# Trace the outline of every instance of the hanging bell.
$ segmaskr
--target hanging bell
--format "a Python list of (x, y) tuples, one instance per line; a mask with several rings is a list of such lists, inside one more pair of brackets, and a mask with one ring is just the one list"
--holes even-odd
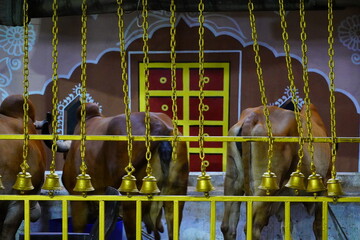
[(198, 176), (197, 181), (196, 189), (198, 192), (202, 192), (207, 193), (214, 190), (215, 189), (212, 184), (211, 182), (211, 178), (210, 176), (206, 174), (201, 174), (203, 175)]
[(323, 183), (322, 178), (319, 174), (315, 173), (313, 174), (311, 174), (308, 178), (308, 183), (306, 191), (312, 193), (321, 192), (319, 191), (324, 191), (326, 189)]
[(266, 191), (266, 194), (269, 195), (271, 191), (278, 190), (279, 188), (276, 178), (277, 178), (275, 174), (275, 173), (268, 171), (269, 172), (265, 172), (262, 176), (262, 179), (261, 184), (258, 188)]
[(136, 193), (139, 192), (139, 191), (136, 184), (136, 178), (132, 175), (128, 175), (130, 174), (126, 175), (122, 178), (122, 182), (118, 190), (120, 192), (132, 193)]
[(5, 189), (5, 188), (2, 181), (2, 177), (0, 174), (0, 190)]
[(17, 176), (17, 178), (15, 184), (13, 185), (13, 189), (19, 190), (22, 194), (25, 191), (33, 190), (34, 188), (31, 181), (31, 174), (28, 172), (19, 172)]
[(60, 182), (59, 176), (54, 172), (50, 172), (50, 174), (47, 174), (46, 177), (45, 182), (42, 188), (42, 189), (50, 191), (61, 190), (62, 188)]
[(156, 181), (157, 182), (156, 178), (153, 176), (150, 175), (146, 176), (142, 179), (143, 183), (141, 189), (140, 188), (140, 193), (145, 194), (155, 194), (160, 193), (160, 189), (159, 191)]
[(91, 179), (90, 175), (83, 173), (85, 174), (79, 174), (77, 177), (76, 184), (73, 190), (77, 192), (82, 192), (85, 197), (86, 195), (86, 193), (95, 190), (91, 183)]
[(299, 190), (304, 190), (306, 189), (305, 184), (305, 177), (301, 172), (297, 171), (294, 171), (290, 176), (290, 178), (288, 182), (285, 186), (289, 188), (291, 188), (295, 190), (296, 194), (298, 194)]
[(327, 195), (330, 196), (340, 196), (344, 194), (344, 193), (341, 186), (340, 181), (339, 179), (334, 178), (330, 178), (327, 182)]

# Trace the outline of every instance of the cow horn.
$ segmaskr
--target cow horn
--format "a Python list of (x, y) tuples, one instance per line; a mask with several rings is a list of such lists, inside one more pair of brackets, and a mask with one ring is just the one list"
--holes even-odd
[[(49, 126), (52, 118), (51, 113), (47, 113), (47, 115), (46, 120), (40, 121), (35, 121), (34, 124), (36, 128), (37, 129), (41, 129), (41, 134), (50, 134)], [(63, 141), (59, 140), (58, 142), (57, 140), (57, 152), (64, 153), (68, 152), (70, 148), (72, 140), (67, 140)], [(52, 140), (44, 140), (45, 145), (50, 149), (52, 149)]]

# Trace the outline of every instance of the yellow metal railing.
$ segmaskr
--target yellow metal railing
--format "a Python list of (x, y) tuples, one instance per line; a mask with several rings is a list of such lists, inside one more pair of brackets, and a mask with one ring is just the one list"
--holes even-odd
[[(244, 136), (240, 137), (236, 136), (204, 136), (204, 141), (215, 142), (221, 141), (226, 142), (269, 142), (268, 137), (260, 136)], [(86, 140), (113, 141), (126, 141), (128, 136), (121, 135), (87, 135)], [(336, 137), (338, 143), (360, 143), (360, 137)], [(0, 134), (0, 140), (21, 140), (25, 137), (21, 134), (8, 135), (6, 134)], [(298, 137), (278, 137), (274, 136), (273, 138), (274, 142), (298, 142)], [(30, 134), (29, 137), (30, 140), (52, 140), (52, 135)], [(59, 135), (58, 140), (81, 140), (81, 135)], [(150, 141), (170, 141), (175, 137), (169, 136), (150, 136)], [(176, 138), (180, 141), (198, 141), (200, 137), (196, 136), (179, 136)], [(313, 142), (332, 143), (332, 138), (330, 137), (313, 137)], [(133, 136), (133, 141), (145, 141), (145, 136)], [(309, 138), (304, 138), (304, 142), (310, 142)]]
[[(99, 201), (99, 240), (105, 240), (104, 232), (105, 224), (105, 201), (132, 201), (136, 202), (136, 221), (137, 225), (136, 234), (136, 239), (141, 240), (141, 225), (142, 214), (141, 210), (142, 202), (157, 201), (172, 201), (174, 204), (174, 236), (178, 236), (179, 230), (178, 226), (179, 220), (179, 202), (210, 202), (210, 240), (216, 240), (216, 202), (247, 202), (247, 239), (250, 240), (252, 235), (252, 207), (254, 202), (285, 202), (285, 239), (291, 239), (290, 226), (290, 209), (291, 203), (310, 202), (315, 202), (322, 203), (322, 214), (323, 212), (322, 226), (323, 240), (327, 240), (328, 230), (328, 204), (334, 202), (335, 198), (318, 196), (319, 197), (307, 196), (212, 196), (208, 197), (198, 196), (155, 196), (151, 197), (136, 195), (131, 197), (123, 196), (95, 195), (89, 195), (85, 198), (81, 196), (65, 195), (51, 197), (43, 195), (22, 195), (20, 200), (17, 195), (2, 195), (0, 200), (17, 200), (24, 201), (25, 208), (24, 213), (25, 224), (24, 231), (24, 240), (30, 240), (30, 205), (29, 201), (62, 201), (62, 228), (63, 240), (68, 240), (68, 230), (67, 226), (68, 216), (67, 210), (69, 201)], [(336, 203), (347, 203), (360, 202), (360, 196), (358, 197), (342, 197), (336, 199)]]

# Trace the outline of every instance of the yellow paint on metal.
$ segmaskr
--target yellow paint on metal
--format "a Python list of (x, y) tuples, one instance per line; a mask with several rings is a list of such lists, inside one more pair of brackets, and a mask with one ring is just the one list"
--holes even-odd
[(179, 201), (174, 201), (173, 214), (174, 218), (173, 221), (173, 240), (178, 240), (179, 238), (179, 233), (178, 235), (179, 231)]
[[(140, 240), (142, 239), (141, 235), (142, 225), (142, 211), (141, 200), (136, 200), (136, 240)], [(133, 199), (133, 197), (130, 198), (126, 197), (128, 200)], [(144, 198), (149, 199), (148, 197), (144, 197)]]
[(328, 238), (328, 205), (324, 200), (322, 203), (322, 240), (327, 240)]
[(210, 207), (210, 238), (211, 240), (215, 240), (216, 238), (216, 202), (211, 202)]
[(253, 201), (249, 200), (251, 201), (247, 201), (246, 216), (246, 239), (248, 240), (252, 240), (252, 219), (253, 211), (252, 209), (253, 205)]
[[(221, 141), (226, 142), (268, 142), (268, 137), (260, 136), (244, 136), (240, 137), (234, 136), (205, 136), (204, 139), (206, 141), (213, 142), (217, 142)], [(121, 135), (87, 135), (86, 140), (95, 141), (127, 141), (127, 136)], [(21, 134), (0, 134), (0, 140), (21, 140), (25, 137)], [(360, 143), (360, 137), (337, 137), (337, 143)], [(52, 135), (30, 134), (29, 137), (30, 140), (52, 140)], [(273, 137), (274, 142), (298, 142), (298, 137)], [(82, 136), (78, 135), (60, 135), (58, 140), (80, 140)], [(174, 138), (170, 136), (151, 136), (150, 139), (152, 141), (170, 141)], [(198, 136), (179, 136), (178, 139), (180, 141), (194, 142), (198, 141)], [(332, 143), (332, 138), (330, 137), (314, 137), (314, 142)], [(145, 141), (145, 136), (133, 136), (133, 141)], [(309, 139), (305, 138), (305, 142), (309, 142)]]
[(66, 199), (62, 199), (62, 240), (68, 240), (68, 201)]
[(24, 201), (24, 240), (30, 240), (30, 202), (28, 199)]
[(105, 202), (102, 200), (100, 200), (99, 203), (99, 240), (105, 240)]
[(291, 202), (287, 201), (285, 203), (285, 238), (286, 240), (290, 240), (291, 239), (291, 235), (290, 222), (291, 221), (290, 216), (291, 215), (290, 210), (290, 203)]

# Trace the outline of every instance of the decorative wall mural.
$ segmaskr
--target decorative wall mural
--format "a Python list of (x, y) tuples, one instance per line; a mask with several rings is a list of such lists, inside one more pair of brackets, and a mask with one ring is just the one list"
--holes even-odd
[[(22, 65), (22, 59), (20, 58), (24, 55), (23, 49), (24, 41), (23, 37), (24, 37), (23, 27), (12, 27), (0, 25), (0, 49), (5, 52), (4, 57), (0, 57), (0, 102), (9, 95), (6, 89), (7, 86), (9, 86), (13, 79), (13, 71), (16, 71), (20, 69)], [(31, 51), (35, 43), (36, 35), (33, 24), (29, 24), (28, 43), (28, 50)]]
[[(280, 107), (282, 104), (291, 99), (292, 95), (289, 85), (285, 88), (284, 95), (274, 102), (269, 104), (271, 106), (276, 106)], [(298, 99), (298, 109), (301, 109), (304, 104), (304, 100), (301, 98), (300, 98), (298, 94), (299, 94), (298, 90), (296, 88), (296, 95)]]
[[(243, 44), (245, 43), (244, 40), (247, 39), (243, 33), (239, 25), (236, 20), (230, 17), (223, 14), (207, 13), (205, 19), (204, 26), (211, 30), (215, 36), (223, 35), (227, 35), (231, 36), (236, 39)], [(148, 31), (149, 35), (149, 39), (159, 29), (167, 27), (170, 27), (169, 19), (170, 13), (166, 11), (154, 11), (149, 13), (149, 27)], [(140, 16), (135, 18), (134, 17), (125, 30), (125, 38), (126, 48), (135, 40), (142, 37), (143, 31), (142, 33), (141, 22)], [(193, 27), (199, 25), (197, 13), (177, 13), (176, 26), (180, 20), (184, 20), (188, 26)], [(220, 17), (222, 24), (220, 26), (218, 23)]]
[[(360, 50), (360, 15), (355, 15), (348, 17), (344, 20), (341, 23), (338, 28), (338, 34), (340, 42), (347, 48), (352, 51), (359, 52)], [(352, 62), (357, 65), (359, 65), (360, 63), (360, 54), (358, 53), (353, 53), (351, 57)]]
[[(58, 110), (59, 114), (58, 117), (58, 121), (57, 132), (60, 134), (66, 134), (65, 131), (65, 120), (66, 122), (65, 116), (66, 110), (68, 106), (76, 101), (80, 98), (81, 98), (81, 84), (77, 84), (73, 89), (73, 92), (71, 93), (66, 97), (58, 103)], [(86, 102), (91, 103), (95, 103), (99, 105), (100, 112), (102, 112), (102, 107), (99, 103), (94, 101), (93, 97), (90, 94), (86, 93)]]

